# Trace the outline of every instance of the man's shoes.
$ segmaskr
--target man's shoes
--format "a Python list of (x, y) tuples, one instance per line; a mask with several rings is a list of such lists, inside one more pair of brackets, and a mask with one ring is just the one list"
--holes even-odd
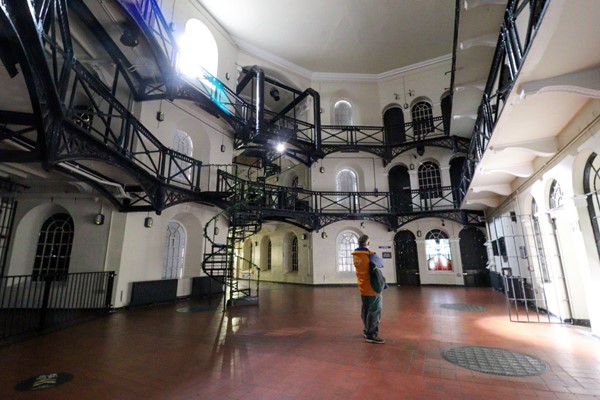
[(367, 336), (366, 341), (370, 343), (380, 344), (384, 344), (385, 342), (385, 340), (377, 336), (373, 336), (375, 337), (368, 337)]

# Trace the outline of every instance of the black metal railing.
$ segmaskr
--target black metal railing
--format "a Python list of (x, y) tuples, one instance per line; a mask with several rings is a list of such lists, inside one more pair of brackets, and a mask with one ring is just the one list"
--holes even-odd
[(218, 171), (217, 190), (231, 193), (230, 202), (234, 204), (242, 204), (250, 209), (277, 210), (291, 212), (321, 214), (385, 214), (414, 213), (444, 210), (451, 210), (457, 208), (456, 190), (449, 186), (444, 186), (392, 192), (349, 192), (315, 191), (298, 188), (281, 186), (245, 180), (224, 171)]
[(499, 117), (505, 105), (507, 98), (513, 87), (535, 35), (538, 29), (549, 0), (510, 0), (507, 5), (492, 64), (473, 131), (466, 161), (463, 168), (460, 187), (460, 202), (465, 197), (478, 165), (486, 150)]
[(25, 275), (0, 277), (0, 339), (44, 330), (49, 328), (67, 324), (95, 315), (109, 312), (112, 307), (111, 302), (115, 272), (91, 272), (41, 276)]

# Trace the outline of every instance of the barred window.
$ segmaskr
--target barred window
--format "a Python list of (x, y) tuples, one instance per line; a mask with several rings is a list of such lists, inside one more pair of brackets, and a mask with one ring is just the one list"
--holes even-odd
[(261, 253), (262, 267), (264, 270), (269, 271), (272, 269), (272, 246), (270, 238), (268, 236), (263, 239)]
[(65, 213), (58, 213), (49, 217), (43, 224), (39, 234), (33, 269), (33, 280), (41, 280), (47, 275), (54, 275), (56, 280), (65, 280), (69, 271), (70, 259), (74, 234), (74, 225), (73, 220), (69, 214)]
[(350, 102), (343, 100), (339, 100), (341, 101), (336, 102), (334, 106), (334, 125), (339, 125), (346, 126), (353, 125), (352, 116), (352, 106)]
[(299, 263), (298, 244), (298, 240), (297, 236), (293, 235), (293, 237), (291, 241), (290, 252), (290, 272), (298, 272), (299, 268)]
[(441, 182), (440, 170), (437, 164), (430, 162), (425, 162), (419, 166), (418, 173), (419, 186), (421, 199), (429, 199), (442, 197)]
[(183, 272), (185, 260), (185, 251), (187, 235), (183, 226), (179, 223), (175, 221), (168, 222), (166, 233), (166, 247), (163, 266), (163, 270), (162, 279), (175, 279), (183, 277)]
[(427, 265), (429, 271), (453, 271), (450, 243), (448, 236), (445, 232), (439, 229), (433, 229), (426, 234), (426, 239), (425, 243), (426, 251)]
[[(171, 161), (171, 170), (169, 176), (173, 179), (180, 182), (190, 182), (192, 175), (191, 162), (175, 157)], [(177, 152), (182, 154), (188, 157), (192, 157), (193, 153), (193, 142), (187, 133), (181, 130), (177, 130), (173, 138), (173, 144), (172, 149)]]
[(354, 266), (352, 253), (358, 246), (358, 235), (352, 232), (343, 232), (338, 236), (337, 243), (338, 272), (350, 272), (354, 271)]
[(549, 199), (550, 209), (552, 209), (560, 207), (563, 203), (563, 193), (560, 184), (555, 180), (553, 180), (553, 181), (550, 188)]
[[(342, 169), (336, 176), (336, 190), (341, 193), (356, 192), (358, 191), (358, 186), (357, 175), (353, 170), (349, 169)], [(357, 206), (356, 202), (356, 198), (352, 195), (346, 194), (340, 194), (337, 201), (340, 206), (350, 209), (351, 205), (355, 207)], [(352, 203), (351, 199), (355, 199)], [(353, 210), (348, 210), (351, 212)]]
[(587, 196), (587, 201), (588, 211), (592, 225), (593, 231), (596, 241), (597, 250), (600, 254), (600, 227), (598, 218), (600, 218), (600, 156), (599, 158), (595, 152), (587, 160), (584, 173), (584, 190)]
[(534, 235), (533, 236), (537, 253), (537, 257), (540, 269), (541, 279), (545, 282), (551, 282), (550, 274), (549, 273), (548, 262), (545, 253), (541, 229), (538, 216), (538, 209), (537, 202), (532, 198), (532, 226)]
[(420, 101), (413, 105), (411, 112), (414, 130), (415, 137), (417, 138), (431, 132), (434, 132), (433, 114), (432, 107), (431, 103), (427, 101)]

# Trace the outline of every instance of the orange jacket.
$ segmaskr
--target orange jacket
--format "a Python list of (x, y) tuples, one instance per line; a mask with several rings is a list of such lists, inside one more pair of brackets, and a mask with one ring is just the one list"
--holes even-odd
[(364, 250), (355, 250), (352, 254), (358, 282), (358, 286), (361, 296), (374, 296), (378, 294), (372, 289), (369, 276), (369, 264), (370, 262), (369, 255), (375, 254), (375, 252)]

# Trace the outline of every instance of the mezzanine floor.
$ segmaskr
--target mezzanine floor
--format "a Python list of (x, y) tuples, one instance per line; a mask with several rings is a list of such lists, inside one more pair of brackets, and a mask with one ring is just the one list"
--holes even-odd
[[(572, 326), (510, 322), (506, 314), (503, 295), (487, 288), (437, 287), (405, 288), (392, 287), (385, 292), (381, 334), (388, 342), (383, 345), (366, 343), (362, 337), (357, 289), (353, 287), (315, 287), (262, 284), (260, 306), (242, 306), (223, 313), (220, 308), (206, 311), (203, 302), (182, 302), (114, 313), (110, 316), (1, 348), (0, 399), (125, 399), (162, 400), (217, 399), (222, 400), (317, 399), (321, 400), (386, 399), (579, 399), (600, 398), (600, 339), (593, 337), (587, 329)], [(539, 376), (511, 377), (486, 374), (458, 367), (442, 359), (441, 350), (463, 345), (496, 347), (528, 354), (546, 362), (551, 369)], [(25, 379), (49, 372), (67, 372), (75, 376), (69, 383), (33, 393), (17, 391), (13, 386)], [(467, 304), (485, 306), (485, 311), (459, 311), (443, 308), (445, 304)]]

